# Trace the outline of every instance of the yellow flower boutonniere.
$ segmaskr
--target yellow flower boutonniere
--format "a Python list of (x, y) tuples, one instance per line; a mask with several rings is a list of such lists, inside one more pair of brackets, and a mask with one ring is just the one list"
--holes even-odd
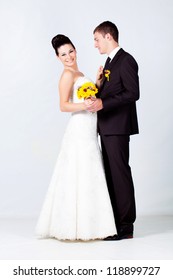
[(94, 83), (90, 82), (87, 82), (85, 83), (81, 86), (79, 87), (77, 91), (77, 95), (79, 99), (84, 98), (88, 98), (92, 96), (96, 97), (94, 96), (97, 94), (98, 90)]
[(109, 76), (111, 72), (109, 71), (111, 70), (104, 70), (104, 74), (107, 79), (108, 82), (109, 80)]

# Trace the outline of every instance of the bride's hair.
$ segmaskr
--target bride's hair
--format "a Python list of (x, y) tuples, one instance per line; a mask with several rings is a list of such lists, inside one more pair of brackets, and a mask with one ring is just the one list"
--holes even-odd
[(60, 34), (59, 34), (54, 37), (53, 38), (51, 42), (57, 56), (59, 55), (58, 48), (62, 46), (63, 45), (67, 44), (71, 44), (74, 49), (75, 49), (75, 47), (71, 41), (67, 36)]

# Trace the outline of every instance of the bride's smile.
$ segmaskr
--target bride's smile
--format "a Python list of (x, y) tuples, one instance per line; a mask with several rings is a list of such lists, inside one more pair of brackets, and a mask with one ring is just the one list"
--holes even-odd
[(65, 66), (76, 66), (76, 50), (71, 46), (73, 45), (67, 44), (64, 45), (59, 48), (59, 55), (58, 57), (60, 60), (64, 65)]

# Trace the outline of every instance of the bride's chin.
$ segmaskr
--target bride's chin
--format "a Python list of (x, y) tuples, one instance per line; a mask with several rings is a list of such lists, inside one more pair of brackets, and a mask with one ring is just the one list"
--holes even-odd
[(72, 63), (69, 63), (66, 65), (70, 67), (74, 66), (74, 62), (70, 62)]

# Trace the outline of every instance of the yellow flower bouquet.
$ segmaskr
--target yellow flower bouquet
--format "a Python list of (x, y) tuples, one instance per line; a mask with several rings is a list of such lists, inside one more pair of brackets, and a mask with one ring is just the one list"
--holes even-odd
[(77, 95), (79, 99), (84, 98), (84, 99), (93, 96), (95, 97), (96, 93), (97, 95), (98, 90), (94, 83), (90, 82), (87, 82), (85, 83), (81, 86), (79, 87), (77, 91)]

